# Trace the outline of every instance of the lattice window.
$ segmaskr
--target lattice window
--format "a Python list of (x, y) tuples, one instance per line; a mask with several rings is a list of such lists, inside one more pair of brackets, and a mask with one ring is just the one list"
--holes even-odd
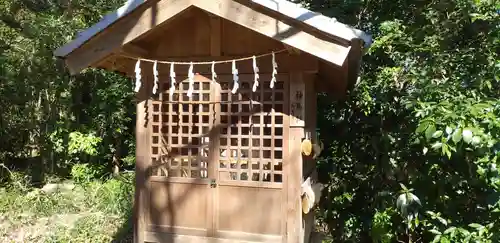
[[(240, 77), (240, 88), (236, 94), (231, 94), (232, 78), (220, 79), (220, 88), (213, 87), (215, 83), (198, 75), (194, 87), (195, 91), (190, 99), (186, 94), (190, 84), (185, 81), (180, 83), (175, 92), (171, 103), (169, 98), (168, 89), (162, 88), (168, 83), (160, 84), (160, 90), (164, 90), (152, 103), (151, 113), (152, 135), (152, 145), (151, 150), (153, 170), (151, 175), (169, 177), (202, 178), (212, 177), (208, 172), (210, 133), (217, 117), (221, 124), (219, 139), (219, 165), (217, 171), (220, 180), (224, 181), (228, 180), (281, 183), (283, 179), (282, 166), (283, 162), (285, 101), (286, 92), (283, 79), (276, 82), (274, 90), (269, 88), (269, 82), (261, 82), (256, 92), (252, 92), (253, 79), (249, 76)], [(214, 89), (220, 91), (220, 101), (215, 101)]]
[(171, 102), (169, 96), (168, 89), (161, 86), (168, 86), (167, 82), (161, 84), (159, 89), (163, 91), (159, 96), (157, 101), (152, 101), (152, 147), (151, 149), (153, 169), (151, 174), (155, 176), (176, 177), (197, 178), (208, 178), (209, 141), (209, 133), (214, 123), (213, 110), (213, 102), (211, 102), (211, 85), (210, 80), (197, 76), (194, 86), (194, 92), (191, 98), (187, 97), (187, 92), (190, 84), (186, 81), (181, 82), (176, 89)]
[(276, 83), (274, 89), (269, 89), (269, 82), (261, 82), (256, 92), (252, 92), (253, 79), (245, 80), (240, 79), (240, 88), (236, 94), (231, 94), (232, 81), (226, 82), (221, 82), (221, 115), (220, 119), (222, 127), (220, 137), (220, 148), (219, 179), (225, 181), (229, 180), (282, 183), (283, 178), (282, 166), (283, 162), (283, 147), (284, 119), (285, 95), (284, 82), (281, 80)]

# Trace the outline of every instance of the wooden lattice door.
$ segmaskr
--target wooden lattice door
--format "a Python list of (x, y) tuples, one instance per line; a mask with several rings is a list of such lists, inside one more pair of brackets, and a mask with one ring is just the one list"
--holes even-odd
[(234, 95), (230, 92), (232, 85), (232, 77), (225, 77), (219, 81), (221, 85), (220, 110), (220, 131), (217, 170), (218, 176), (215, 209), (215, 224), (216, 236), (227, 238), (279, 242), (284, 231), (284, 211), (285, 206), (283, 180), (284, 180), (283, 163), (287, 142), (285, 137), (287, 125), (286, 113), (287, 105), (287, 75), (280, 75), (273, 89), (270, 88), (271, 75), (261, 75), (261, 81), (256, 91), (252, 91), (254, 75), (240, 75), (240, 89)]
[(151, 151), (152, 167), (150, 181), (150, 201), (149, 230), (159, 232), (157, 231), (186, 235), (210, 236), (213, 228), (213, 190), (210, 186), (211, 179), (215, 173), (214, 158), (210, 157), (216, 149), (211, 141), (215, 136), (215, 111), (214, 94), (218, 93), (220, 85), (200, 75), (195, 75), (194, 91), (191, 97), (187, 96), (189, 85), (187, 79), (177, 85), (172, 97), (169, 96), (169, 82), (163, 82), (159, 85), (161, 92), (152, 106), (151, 132), (152, 136), (152, 146)]
[(219, 75), (217, 83), (199, 75), (195, 76), (194, 92), (191, 98), (187, 97), (188, 81), (182, 81), (171, 100), (168, 94), (168, 88), (163, 88), (167, 83), (160, 84), (160, 90), (164, 90), (152, 104), (151, 132), (152, 136), (152, 167), (150, 181), (149, 230), (167, 232), (179, 234), (262, 241), (269, 240), (280, 242), (284, 231), (284, 211), (285, 205), (283, 161), (286, 150), (287, 119), (285, 115), (287, 111), (287, 75), (280, 75), (273, 90), (269, 88), (271, 75), (261, 74), (261, 82), (255, 93), (252, 91), (253, 75), (240, 75), (240, 88), (235, 94), (231, 94), (232, 82), (232, 75)]

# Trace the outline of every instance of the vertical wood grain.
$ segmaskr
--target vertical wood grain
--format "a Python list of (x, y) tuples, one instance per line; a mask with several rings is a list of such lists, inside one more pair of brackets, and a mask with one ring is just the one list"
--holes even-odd
[[(290, 243), (302, 243), (303, 239), (301, 232), (302, 225), (301, 224), (302, 218), (300, 197), (302, 177), (302, 166), (301, 145), (301, 141), (304, 135), (303, 120), (292, 115), (290, 119), (295, 120), (295, 123), (290, 122), (289, 147), (289, 157), (286, 168), (287, 176), (287, 213), (286, 217), (287, 227), (286, 233), (287, 233), (285, 242)], [(290, 75), (290, 94), (289, 98), (290, 102), (290, 110), (291, 112), (294, 104), (301, 103), (302, 107), (304, 107), (305, 103), (303, 99), (297, 100), (296, 91), (300, 91), (303, 95), (305, 90), (304, 86), (303, 73), (299, 72), (292, 72)]]
[(210, 54), (215, 57), (217, 56), (221, 56), (222, 54), (222, 21), (220, 17), (211, 15), (209, 16), (210, 20)]
[(148, 98), (150, 90), (149, 87), (149, 78), (145, 77), (142, 81), (142, 86), (136, 97), (137, 101), (136, 108), (136, 131), (135, 129), (136, 137), (136, 172), (135, 181), (136, 185), (134, 203), (134, 243), (143, 243), (146, 229), (146, 217), (148, 206), (147, 197), (149, 192), (147, 190), (148, 187), (147, 182), (148, 165), (151, 158), (150, 153), (150, 143), (149, 118), (148, 114), (150, 107)]

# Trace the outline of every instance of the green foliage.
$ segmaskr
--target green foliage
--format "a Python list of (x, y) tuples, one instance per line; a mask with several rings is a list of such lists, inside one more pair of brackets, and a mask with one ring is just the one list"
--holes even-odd
[(68, 150), (69, 154), (78, 154), (83, 153), (89, 155), (94, 155), (98, 154), (97, 147), (102, 140), (101, 138), (97, 137), (93, 134), (85, 135), (79, 132), (73, 132), (69, 134), (69, 143)]
[(10, 242), (19, 235), (25, 236), (16, 240), (26, 242), (110, 242), (114, 240), (121, 243), (124, 237), (129, 237), (131, 230), (128, 220), (130, 219), (134, 189), (133, 184), (133, 174), (106, 181), (92, 181), (83, 185), (77, 185), (72, 191), (62, 191), (48, 194), (38, 189), (21, 190), (14, 188), (0, 188), (0, 242)]
[[(105, 1), (101, 0), (89, 1), (23, 1), (5, 0), (0, 3), (0, 105), (3, 115), (0, 119), (0, 158), (5, 158), (5, 164), (10, 168), (41, 167), (36, 170), (43, 175), (55, 174), (62, 176), (69, 175), (73, 163), (85, 163), (106, 165), (101, 173), (110, 172), (110, 167), (123, 158), (134, 154), (129, 148), (134, 142), (132, 118), (135, 111), (133, 104), (133, 94), (130, 80), (115, 74), (97, 70), (88, 70), (78, 76), (70, 76), (66, 70), (63, 62), (52, 55), (54, 50), (74, 38), (77, 32), (97, 22), (106, 12), (114, 9), (123, 3), (123, 0)], [(130, 157), (124, 166), (132, 166)]]
[[(326, 94), (319, 96), (318, 123), (325, 140), (326, 149), (323, 155), (335, 157), (332, 161), (319, 163), (320, 179), (327, 185), (318, 212), (322, 229), (328, 232), (334, 242), (500, 242), (500, 175), (498, 169), (500, 161), (500, 50), (499, 2), (490, 0), (449, 0), (441, 1), (381, 0), (377, 1), (313, 0), (296, 0), (301, 4), (373, 34), (375, 41), (364, 57), (361, 80), (350, 93), (347, 100), (332, 103)], [(36, 191), (24, 196), (1, 193), (0, 212), (5, 214), (10, 211), (44, 212), (46, 216), (54, 213), (73, 212), (76, 208), (94, 212), (107, 212), (121, 215), (130, 205), (132, 187), (114, 179), (103, 185), (92, 180), (103, 176), (117, 160), (123, 168), (135, 164), (133, 126), (132, 81), (108, 72), (91, 70), (73, 77), (68, 75), (62, 62), (53, 57), (52, 51), (75, 36), (77, 31), (97, 22), (106, 12), (117, 7), (122, 0), (26, 1), (3, 0), (0, 5), (0, 158), (7, 167), (27, 172), (0, 173), (12, 181), (9, 191), (28, 192), (31, 171), (73, 177), (85, 193), (65, 195), (45, 195)], [(99, 224), (112, 225), (117, 222), (97, 214), (83, 216), (77, 228), (56, 230), (50, 241), (110, 241), (110, 237)]]
[[(322, 181), (330, 185), (322, 200), (320, 217), (336, 242), (433, 242), (500, 242), (500, 193), (498, 172), (500, 144), (500, 63), (498, 55), (500, 36), (498, 2), (490, 1), (368, 1), (306, 0), (305, 4), (374, 34), (374, 43), (363, 60), (361, 80), (345, 101), (332, 103), (325, 95), (319, 98), (319, 124), (322, 134), (332, 134), (324, 138), (329, 147), (324, 155), (336, 157), (331, 162), (319, 164)], [(430, 216), (427, 212), (437, 212)]]
[(86, 183), (91, 181), (91, 180), (99, 177), (99, 175), (102, 175), (102, 170), (103, 172), (102, 165), (101, 167), (96, 165), (91, 165), (87, 163), (83, 163), (85, 164), (76, 164), (72, 166), (71, 171), (71, 176), (74, 181), (78, 183)]
[(370, 235), (373, 242), (378, 243), (390, 243), (395, 236), (393, 228), (392, 218), (395, 212), (390, 207), (386, 210), (381, 212), (375, 212), (372, 219), (371, 226), (371, 230)]

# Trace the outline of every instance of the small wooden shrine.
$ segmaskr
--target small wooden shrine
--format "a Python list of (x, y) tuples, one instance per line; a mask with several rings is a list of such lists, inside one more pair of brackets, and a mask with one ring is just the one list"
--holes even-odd
[(342, 97), (357, 78), (362, 52), (371, 42), (370, 37), (358, 30), (284, 0), (138, 0), (130, 1), (95, 25), (79, 34), (76, 39), (55, 51), (55, 55), (64, 59), (71, 73), (76, 74), (88, 67), (102, 68), (122, 73), (133, 80), (137, 94), (136, 147), (135, 242), (272, 242), (295, 243), (309, 242), (314, 225), (314, 217), (311, 209), (318, 200), (322, 186), (316, 182), (314, 157), (322, 150), (315, 133), (317, 92), (327, 92), (336, 97)]

